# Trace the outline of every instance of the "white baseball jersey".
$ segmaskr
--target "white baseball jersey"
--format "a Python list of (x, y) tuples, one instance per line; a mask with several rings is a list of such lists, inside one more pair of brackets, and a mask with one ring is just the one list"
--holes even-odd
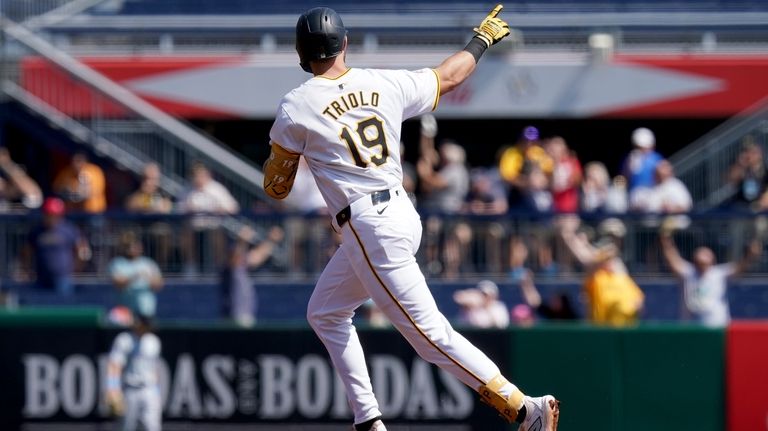
[(159, 363), (161, 346), (158, 337), (151, 333), (147, 333), (140, 336), (132, 332), (123, 332), (116, 337), (109, 355), (109, 361), (122, 367), (121, 383), (125, 406), (125, 410), (120, 427), (120, 431), (135, 431), (141, 428), (148, 431), (160, 431), (162, 420), (162, 401), (159, 384)]
[[(403, 120), (433, 110), (438, 102), (440, 91), (439, 78), (434, 70), (403, 71), (363, 69), (351, 69), (336, 79), (314, 77), (287, 95), (281, 103), (270, 136), (272, 142), (289, 151), (303, 154), (332, 215), (350, 205), (349, 217), (339, 226), (343, 241), (319, 278), (308, 304), (308, 322), (324, 344), (343, 383), (358, 424), (380, 417), (381, 412), (374, 394), (363, 351), (352, 322), (354, 311), (370, 297), (404, 337), (411, 343), (422, 358), (443, 368), (476, 391), (499, 374), (499, 369), (489, 358), (453, 329), (437, 307), (415, 257), (421, 241), (422, 227), (419, 215), (402, 187), (402, 172), (399, 150), (401, 124)], [(386, 202), (366, 198), (370, 193), (389, 190)], [(518, 390), (513, 384), (506, 384), (498, 391), (504, 398)]]
[(124, 387), (139, 387), (154, 386), (158, 384), (158, 370), (161, 346), (158, 337), (150, 332), (138, 337), (132, 332), (122, 332), (116, 337), (109, 355), (109, 360), (122, 367), (122, 383)]
[(365, 69), (350, 69), (336, 80), (316, 76), (287, 94), (282, 100), (270, 133), (271, 141), (292, 152), (303, 154), (333, 215), (357, 199), (372, 192), (391, 188), (402, 183), (402, 172), (399, 149), (401, 124), (403, 120), (434, 110), (439, 99), (439, 82), (435, 70), (425, 69), (417, 71)]
[(684, 301), (687, 311), (693, 319), (707, 326), (716, 327), (726, 326), (730, 320), (730, 316), (727, 295), (727, 286), (728, 280), (736, 271), (736, 266), (730, 263), (714, 265), (703, 273), (699, 273), (691, 263), (686, 262), (683, 274), (683, 285)]

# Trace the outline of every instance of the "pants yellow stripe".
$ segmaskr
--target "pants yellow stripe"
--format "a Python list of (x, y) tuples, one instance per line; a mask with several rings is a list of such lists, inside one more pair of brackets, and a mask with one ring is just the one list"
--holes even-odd
[(382, 280), (372, 263), (358, 234), (354, 228), (350, 219), (347, 224), (348, 224), (356, 239), (362, 251), (366, 261), (373, 274), (381, 286), (420, 335), (425, 339), (437, 350), (473, 378), (477, 380), (480, 385), (486, 385), (485, 381), (468, 369), (439, 346), (419, 327), (417, 323)]

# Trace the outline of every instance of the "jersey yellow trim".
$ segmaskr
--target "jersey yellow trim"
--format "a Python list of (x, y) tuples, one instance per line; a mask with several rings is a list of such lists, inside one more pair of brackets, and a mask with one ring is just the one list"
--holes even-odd
[(432, 112), (436, 110), (440, 99), (441, 87), (441, 83), (439, 74), (436, 69), (432, 69), (432, 70), (435, 75), (437, 82), (437, 90), (432, 109)]
[(352, 68), (348, 68), (346, 71), (339, 75), (335, 77), (327, 77), (323, 75), (316, 75), (315, 77), (333, 81), (333, 80), (337, 80), (342, 77), (344, 76), (352, 70)]
[(377, 281), (411, 324), (424, 339), (457, 366), (477, 381), (482, 386), (487, 384), (484, 380), (468, 369), (456, 359), (451, 356), (431, 339), (417, 323), (382, 280), (372, 263), (364, 246), (362, 241), (353, 226), (351, 220), (347, 222), (363, 253), (364, 258)]

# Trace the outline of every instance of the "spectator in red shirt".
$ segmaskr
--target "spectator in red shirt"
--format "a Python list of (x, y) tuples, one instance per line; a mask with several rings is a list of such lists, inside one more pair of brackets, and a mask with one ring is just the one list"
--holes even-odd
[(565, 140), (562, 137), (556, 136), (547, 141), (545, 148), (547, 152), (554, 162), (551, 184), (554, 211), (564, 213), (577, 212), (579, 208), (579, 187), (582, 177), (582, 169), (579, 161), (573, 152), (569, 149)]

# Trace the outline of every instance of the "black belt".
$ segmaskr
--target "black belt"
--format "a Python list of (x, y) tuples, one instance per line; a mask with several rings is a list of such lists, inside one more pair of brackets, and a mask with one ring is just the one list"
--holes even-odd
[[(381, 203), (386, 203), (391, 199), (391, 195), (389, 190), (381, 190), (371, 193), (369, 196), (373, 206), (377, 205)], [(347, 206), (336, 214), (335, 218), (339, 227), (342, 227), (350, 219), (351, 215), (351, 207)], [(394, 192), (399, 195), (398, 191)]]

